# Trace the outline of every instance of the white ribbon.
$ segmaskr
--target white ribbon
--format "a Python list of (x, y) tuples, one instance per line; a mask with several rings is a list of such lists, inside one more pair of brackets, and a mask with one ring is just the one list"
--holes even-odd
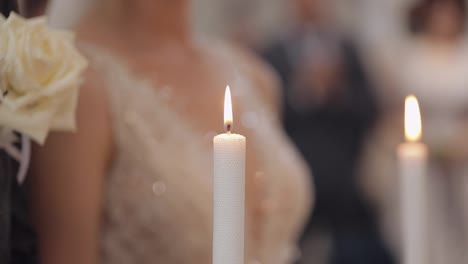
[(25, 181), (28, 170), (30, 165), (31, 151), (31, 141), (27, 136), (23, 135), (22, 135), (21, 139), (22, 145), (21, 157), (20, 162), (19, 160), (20, 165), (17, 176), (17, 180), (20, 185)]
[(26, 136), (22, 135), (21, 138), (21, 150), (18, 150), (14, 144), (15, 143), (11, 143), (5, 146), (4, 149), (6, 153), (19, 163), (19, 169), (16, 176), (17, 181), (20, 185), (24, 183), (29, 167), (30, 163), (31, 149), (31, 143), (30, 139)]

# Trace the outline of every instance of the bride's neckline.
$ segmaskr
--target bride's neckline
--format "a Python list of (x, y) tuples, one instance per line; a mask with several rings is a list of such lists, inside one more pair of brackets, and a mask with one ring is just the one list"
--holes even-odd
[[(131, 80), (137, 83), (145, 83), (142, 85), (138, 85), (156, 95), (158, 101), (163, 102), (168, 105), (166, 109), (172, 113), (178, 121), (178, 123), (185, 124), (184, 130), (195, 132), (201, 137), (207, 137), (222, 132), (222, 120), (219, 129), (203, 125), (196, 125), (195, 121), (185, 116), (183, 107), (177, 107), (173, 105), (173, 88), (169, 85), (158, 82), (158, 78), (150, 78), (142, 74), (138, 74), (138, 69), (135, 69), (128, 61), (127, 55), (122, 55), (118, 52), (99, 44), (84, 41), (79, 44), (86, 50), (90, 51), (94, 57), (97, 57), (107, 66), (118, 69), (119, 72)], [(231, 72), (226, 71), (226, 79), (230, 80), (228, 84), (239, 83), (233, 92), (233, 96), (241, 98), (242, 109), (250, 109), (248, 101), (253, 99), (249, 94), (248, 90), (251, 85), (251, 80), (239, 73), (241, 69), (235, 67), (234, 54), (229, 54), (229, 47), (223, 47), (222, 42), (213, 43), (200, 40), (199, 47), (209, 53), (221, 62), (226, 60), (233, 63), (226, 66), (227, 70), (231, 67)], [(203, 43), (209, 43), (214, 45), (204, 47)], [(237, 121), (241, 127), (241, 118)], [(223, 92), (225, 87), (220, 87)], [(248, 114), (252, 114), (250, 110)]]
[[(156, 50), (175, 50), (179, 51), (183, 50), (188, 51), (192, 50), (194, 55), (201, 50), (203, 51), (205, 42), (204, 38), (196, 34), (192, 34), (188, 37), (166, 36), (160, 36), (152, 34), (143, 34), (145, 37), (132, 38), (131, 35), (127, 35), (114, 30), (105, 30), (97, 26), (97, 28), (90, 30), (83, 30), (79, 31), (79, 35), (85, 40), (90, 40), (97, 45), (104, 47), (110, 47), (118, 52), (112, 52), (116, 53), (130, 54), (135, 53), (145, 53)], [(87, 29), (91, 27), (83, 27)]]

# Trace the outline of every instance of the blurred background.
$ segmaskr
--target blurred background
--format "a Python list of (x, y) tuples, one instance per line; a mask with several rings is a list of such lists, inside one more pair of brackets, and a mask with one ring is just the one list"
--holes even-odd
[[(429, 148), (428, 179), (429, 186), (428, 245), (431, 263), (456, 264), (468, 263), (468, 195), (468, 43), (466, 39), (466, 3), (462, 0), (194, 0), (193, 25), (200, 34), (222, 38), (258, 55), (277, 72), (283, 104), (283, 124), (287, 133), (301, 152), (313, 172), (316, 195), (315, 206), (303, 234), (298, 255), (299, 263), (364, 264), (378, 264), (397, 263), (402, 253), (399, 220), (399, 196), (396, 151), (398, 144), (404, 142), (403, 121), (404, 99), (407, 94), (415, 94), (420, 101), (423, 126), (423, 141)], [(41, 14), (39, 4), (36, 10), (29, 10), (30, 14)]]
[(405, 95), (416, 94), (421, 104), (423, 128), (423, 141), (429, 147), (428, 184), (428, 247), (431, 263), (467, 263), (468, 211), (465, 202), (468, 198), (467, 162), (468, 72), (468, 43), (466, 39), (466, 3), (462, 0), (196, 0), (194, 6), (194, 24), (198, 32), (223, 38), (261, 56), (278, 74), (283, 101), (283, 122), (285, 130), (301, 152), (313, 171), (316, 191), (316, 204), (301, 241), (300, 263), (331, 263), (336, 264), (397, 263), (403, 252), (399, 224), (400, 210), (396, 150), (399, 143), (404, 142), (403, 112)]

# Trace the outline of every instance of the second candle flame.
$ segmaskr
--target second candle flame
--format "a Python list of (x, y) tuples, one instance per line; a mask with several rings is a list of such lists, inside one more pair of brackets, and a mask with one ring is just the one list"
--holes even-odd
[(230, 134), (232, 130), (233, 121), (232, 104), (230, 88), (228, 85), (226, 88), (225, 94), (224, 107), (224, 124), (226, 131), (226, 132)]
[(411, 96), (406, 97), (405, 104), (405, 136), (408, 141), (413, 142), (419, 141), (421, 137), (422, 132), (421, 117), (419, 105), (417, 99), (414, 95), (409, 95)]

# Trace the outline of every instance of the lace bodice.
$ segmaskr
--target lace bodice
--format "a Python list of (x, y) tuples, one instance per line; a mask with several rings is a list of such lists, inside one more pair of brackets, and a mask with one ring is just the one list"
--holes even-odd
[[(103, 264), (150, 263), (181, 264), (192, 263), (211, 263), (212, 233), (212, 138), (217, 133), (197, 129), (180, 113), (172, 106), (171, 88), (136, 77), (122, 61), (102, 50), (85, 45), (83, 49), (91, 61), (91, 65), (105, 81), (112, 106), (114, 145), (113, 161), (107, 177), (104, 207), (102, 246)], [(274, 115), (266, 109), (247, 78), (236, 78), (233, 93), (234, 100), (242, 101), (245, 113), (238, 121), (254, 133), (247, 140), (248, 145), (254, 148), (257, 162), (256, 175), (246, 176), (263, 179), (259, 185), (266, 190), (255, 202), (263, 205), (263, 212), (255, 229), (256, 236), (246, 231), (246, 263), (286, 264), (292, 262), (297, 252), (295, 244), (310, 205), (310, 187), (305, 168), (283, 133)], [(219, 51), (224, 54), (227, 50)]]

